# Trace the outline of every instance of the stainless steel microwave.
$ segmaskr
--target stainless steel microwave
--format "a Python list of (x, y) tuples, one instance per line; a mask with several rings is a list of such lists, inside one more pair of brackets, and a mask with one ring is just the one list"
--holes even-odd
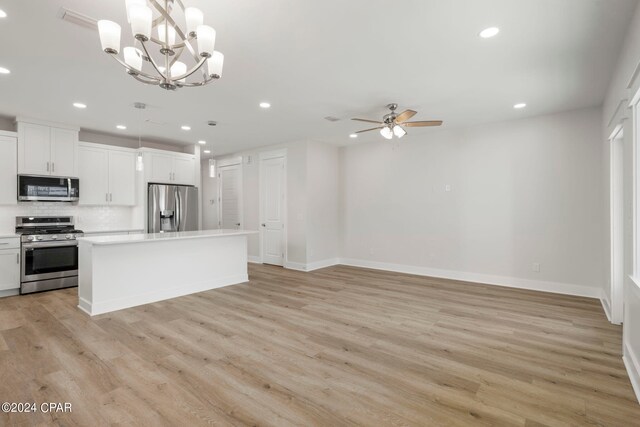
[(39, 176), (29, 175), (18, 175), (18, 187), (17, 192), (19, 201), (42, 201), (65, 202), (79, 201), (79, 179), (75, 178), (67, 177)]

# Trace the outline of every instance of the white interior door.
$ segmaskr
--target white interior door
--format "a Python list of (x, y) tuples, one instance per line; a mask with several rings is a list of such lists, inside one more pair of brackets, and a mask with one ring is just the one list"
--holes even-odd
[(235, 164), (226, 166), (220, 167), (218, 176), (219, 186), (219, 216), (220, 228), (225, 229), (240, 229), (242, 225), (242, 171), (241, 164)]
[(285, 234), (285, 156), (265, 158), (260, 160), (260, 208), (262, 247), (262, 259), (263, 263), (278, 265), (282, 266), (284, 264), (286, 243)]

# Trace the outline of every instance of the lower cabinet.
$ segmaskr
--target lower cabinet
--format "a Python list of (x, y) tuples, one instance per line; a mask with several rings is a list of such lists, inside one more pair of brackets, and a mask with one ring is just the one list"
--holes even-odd
[(132, 206), (136, 204), (135, 191), (136, 178), (135, 165), (135, 152), (131, 150), (106, 148), (97, 144), (81, 143), (78, 149), (80, 189), (80, 196), (79, 205), (105, 205)]
[(0, 239), (0, 297), (6, 290), (17, 290), (20, 286), (20, 247), (19, 241), (16, 237), (9, 239)]

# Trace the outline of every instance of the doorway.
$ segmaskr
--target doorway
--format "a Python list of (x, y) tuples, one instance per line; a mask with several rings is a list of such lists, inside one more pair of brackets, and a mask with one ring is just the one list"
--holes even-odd
[(283, 266), (286, 256), (286, 181), (286, 151), (280, 150), (260, 154), (260, 239), (262, 263)]
[(243, 222), (242, 183), (242, 158), (228, 160), (220, 163), (218, 169), (218, 190), (219, 200), (218, 209), (219, 227), (223, 229), (241, 229)]
[(621, 324), (623, 319), (625, 271), (625, 246), (624, 242), (625, 230), (624, 169), (624, 134), (622, 126), (618, 126), (610, 139), (610, 234), (611, 269), (610, 286), (608, 298), (610, 305), (610, 321), (615, 324)]

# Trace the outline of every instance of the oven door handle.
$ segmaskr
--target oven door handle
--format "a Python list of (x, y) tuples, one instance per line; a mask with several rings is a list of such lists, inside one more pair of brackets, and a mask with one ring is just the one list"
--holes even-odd
[(49, 248), (62, 247), (77, 246), (77, 240), (73, 240), (71, 241), (62, 241), (35, 243), (25, 243), (22, 245), (24, 249), (41, 248)]

